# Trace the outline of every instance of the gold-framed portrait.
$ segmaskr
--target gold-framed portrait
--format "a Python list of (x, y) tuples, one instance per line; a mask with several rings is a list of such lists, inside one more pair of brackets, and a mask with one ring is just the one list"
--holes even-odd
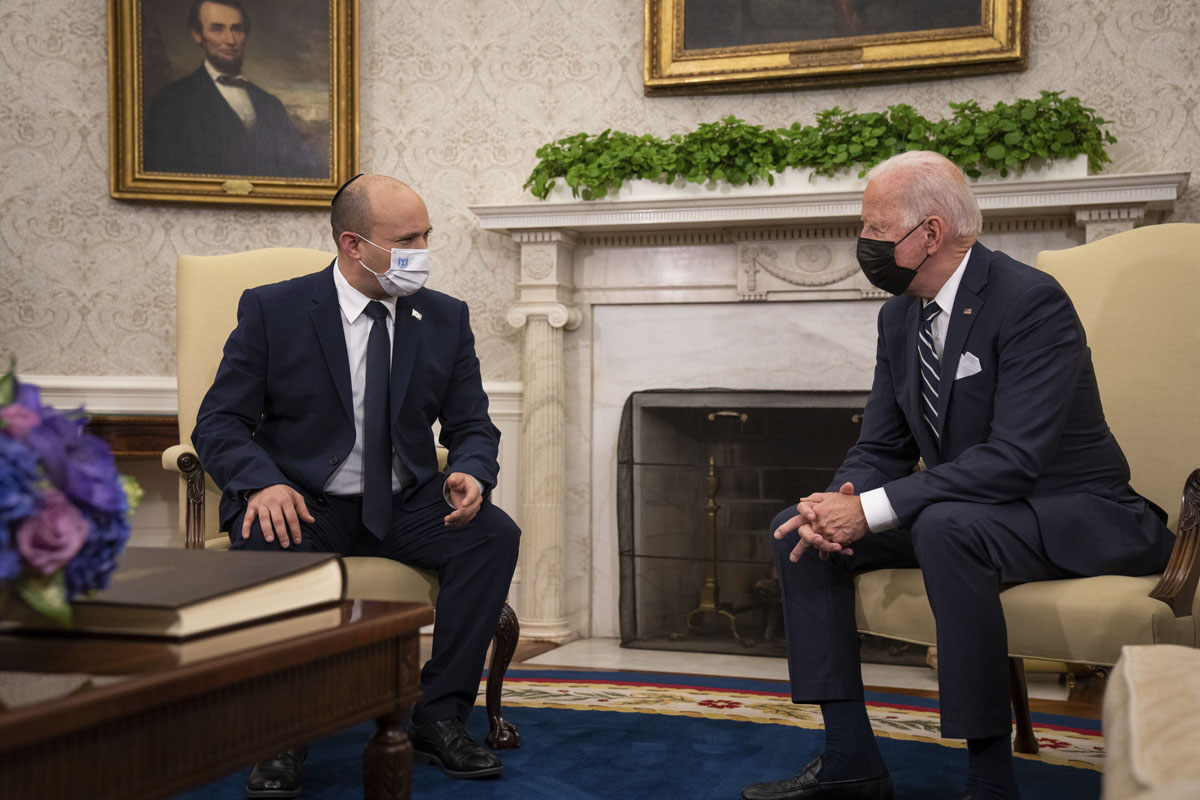
[(1028, 49), (1027, 17), (1029, 0), (645, 0), (644, 90), (647, 95), (747, 92), (905, 81), (1025, 69)]
[(357, 0), (109, 0), (110, 193), (114, 198), (146, 201), (282, 206), (327, 206), (339, 186), (358, 171)]

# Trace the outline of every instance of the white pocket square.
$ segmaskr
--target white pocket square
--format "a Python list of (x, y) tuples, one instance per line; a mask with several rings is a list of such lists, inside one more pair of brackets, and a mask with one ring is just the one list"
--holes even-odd
[(981, 371), (981, 366), (977, 357), (973, 354), (969, 352), (964, 352), (961, 356), (956, 371), (955, 380), (957, 380), (975, 375)]

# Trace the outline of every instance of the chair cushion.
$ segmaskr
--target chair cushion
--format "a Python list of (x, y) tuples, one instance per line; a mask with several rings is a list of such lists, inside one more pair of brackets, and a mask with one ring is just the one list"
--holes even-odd
[(347, 597), (358, 599), (436, 603), (438, 584), (435, 573), (412, 567), (390, 559), (377, 557), (345, 557), (344, 561), (348, 578)]
[[(1195, 620), (1191, 616), (1176, 618), (1166, 604), (1148, 597), (1158, 577), (1101, 576), (1088, 578), (1028, 583), (1005, 590), (1001, 596), (1009, 634), (1009, 651), (1011, 655), (1101, 665), (1115, 664), (1123, 644), (1175, 644), (1195, 646)], [(867, 573), (857, 577), (856, 615), (860, 632), (925, 644), (936, 644), (933, 615), (929, 609), (919, 569), (892, 569)]]
[(1200, 765), (1193, 737), (1195, 719), (1200, 712), (1200, 652), (1190, 648), (1170, 645), (1126, 646), (1107, 684), (1103, 706), (1103, 724), (1106, 752), (1103, 789), (1104, 800), (1200, 797)]

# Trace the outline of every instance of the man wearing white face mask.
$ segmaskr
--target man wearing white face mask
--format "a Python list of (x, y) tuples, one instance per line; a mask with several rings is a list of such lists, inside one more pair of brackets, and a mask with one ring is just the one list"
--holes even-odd
[[(486, 652), (516, 565), (520, 531), (509, 517), (486, 499), (497, 478), (498, 429), (490, 422), (465, 302), (423, 287), (430, 270), (430, 221), (424, 202), (409, 186), (386, 176), (364, 175), (349, 181), (333, 200), (331, 220), (338, 253), (334, 263), (317, 273), (245, 292), (214, 383), (201, 405), (192, 439), (208, 472), (222, 489), (221, 522), (236, 549), (281, 549), (383, 556), (439, 572), (440, 587), (432, 657), (421, 673), (422, 700), (415, 706), (411, 734), (417, 763), (436, 764), (452, 777), (473, 778), (500, 774), (501, 761), (473, 741), (464, 726), (475, 700)], [(256, 766), (246, 790), (249, 798), (299, 795), (304, 751), (287, 751)], [(441, 423), (440, 441), (449, 451), (448, 475), (439, 473), (431, 425)]]

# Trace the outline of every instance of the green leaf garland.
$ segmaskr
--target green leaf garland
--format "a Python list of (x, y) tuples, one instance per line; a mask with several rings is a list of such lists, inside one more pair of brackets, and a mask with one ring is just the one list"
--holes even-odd
[(974, 178), (987, 169), (1005, 176), (1022, 172), (1032, 160), (1072, 159), (1086, 153), (1091, 172), (1111, 161), (1104, 147), (1117, 139), (1101, 127), (1108, 122), (1074, 97), (1062, 97), (1060, 92), (1042, 91), (1039, 97), (982, 108), (973, 100), (950, 104), (951, 117), (931, 122), (905, 103), (889, 106), (886, 112), (857, 113), (834, 107), (818, 113), (814, 125), (767, 129), (730, 116), (664, 140), (648, 134), (639, 136), (609, 129), (597, 135), (578, 133), (538, 148), (538, 163), (524, 185), (536, 198), (545, 199), (561, 177), (575, 197), (592, 201), (617, 190), (626, 180), (645, 179), (673, 182), (679, 178), (695, 183), (720, 179), (736, 186), (762, 180), (773, 185), (774, 175), (790, 167), (808, 168), (828, 177), (858, 166), (860, 178), (874, 165), (898, 153), (914, 150), (932, 150), (943, 154)]

